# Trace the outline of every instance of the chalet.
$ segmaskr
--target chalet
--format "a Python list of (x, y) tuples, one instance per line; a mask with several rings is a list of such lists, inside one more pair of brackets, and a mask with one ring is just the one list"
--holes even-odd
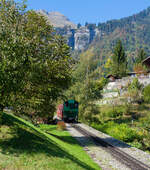
[(142, 61), (142, 65), (143, 63), (148, 69), (149, 71), (150, 69), (150, 56), (148, 57)]
[[(149, 78), (150, 76), (150, 56), (148, 57), (142, 61), (142, 65), (145, 65), (147, 68), (146, 72), (145, 70), (141, 70), (137, 72), (129, 72), (128, 71), (127, 76), (132, 77), (137, 77), (137, 75), (141, 77), (144, 77), (148, 75)], [(118, 77), (114, 75), (110, 74), (109, 75), (108, 74), (106, 78), (111, 82), (114, 82), (117, 78), (118, 80)]]
[(108, 74), (106, 78), (110, 81), (113, 82), (117, 79), (118, 79), (117, 76), (110, 74), (109, 75)]
[(150, 56), (148, 57), (142, 61), (142, 65), (145, 65), (147, 69), (148, 70), (143, 71), (145, 70), (143, 70), (136, 72), (130, 72), (126, 74), (131, 77), (136, 77), (136, 75), (144, 76), (150, 73)]

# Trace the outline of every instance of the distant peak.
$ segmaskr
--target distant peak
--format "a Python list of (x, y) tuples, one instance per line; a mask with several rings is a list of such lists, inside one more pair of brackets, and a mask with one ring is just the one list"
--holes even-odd
[(59, 27), (70, 26), (72, 28), (76, 28), (76, 25), (70, 21), (67, 17), (59, 12), (55, 11), (47, 12), (44, 10), (40, 10), (37, 12), (41, 12), (40, 13), (47, 16), (51, 24), (55, 27)]
[(57, 11), (52, 11), (47, 14), (52, 15), (64, 16), (64, 15)]
[(41, 9), (36, 12), (39, 12), (43, 14), (48, 14), (48, 12), (42, 9)]

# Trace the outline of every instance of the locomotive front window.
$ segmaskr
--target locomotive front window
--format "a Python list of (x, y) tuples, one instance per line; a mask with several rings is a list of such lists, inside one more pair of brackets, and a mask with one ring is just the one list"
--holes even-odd
[(76, 101), (74, 105), (75, 105), (75, 108), (78, 108), (78, 103)]
[(68, 102), (65, 102), (66, 107), (68, 107)]
[(69, 105), (70, 109), (74, 109), (78, 108), (78, 103), (70, 103)]
[(67, 108), (72, 109), (78, 109), (78, 102), (75, 101), (74, 103), (71, 103), (67, 101), (64, 103)]
[(70, 109), (74, 109), (75, 107), (73, 103), (70, 103), (69, 105)]

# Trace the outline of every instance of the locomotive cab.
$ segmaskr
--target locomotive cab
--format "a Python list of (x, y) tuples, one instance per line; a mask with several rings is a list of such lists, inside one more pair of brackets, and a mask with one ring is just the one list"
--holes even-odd
[(58, 106), (57, 113), (57, 117), (58, 117), (65, 121), (70, 121), (77, 122), (78, 120), (78, 109), (79, 103), (77, 101), (73, 100), (67, 100), (69, 101), (65, 101), (63, 104)]

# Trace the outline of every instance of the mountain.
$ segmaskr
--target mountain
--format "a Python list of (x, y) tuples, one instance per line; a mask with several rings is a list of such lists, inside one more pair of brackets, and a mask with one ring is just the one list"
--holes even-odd
[(132, 51), (133, 52), (135, 53), (139, 48), (143, 48), (148, 52), (150, 52), (149, 48), (150, 44), (150, 7), (141, 12), (128, 17), (117, 20), (112, 20), (108, 21), (105, 23), (99, 23), (96, 27), (96, 24), (93, 24), (87, 23), (86, 26), (77, 26), (69, 21), (69, 19), (63, 15), (57, 12), (48, 12), (41, 10), (39, 12), (47, 17), (55, 28), (58, 34), (65, 36), (67, 40), (70, 47), (72, 47), (72, 50), (80, 51), (84, 51), (93, 46), (93, 48), (97, 48), (96, 52), (97, 51), (101, 51), (101, 55), (104, 56), (113, 49), (115, 43), (117, 39), (121, 39), (122, 40), (126, 50), (133, 55)]
[[(80, 60), (77, 72), (78, 72), (79, 75), (85, 74), (81, 77), (85, 78), (87, 74), (87, 69), (88, 71), (88, 76), (94, 79), (105, 76), (109, 73), (108, 65), (110, 60), (111, 60), (113, 54), (113, 50), (115, 46), (117, 41), (120, 40), (122, 41), (126, 54), (128, 63), (128, 69), (129, 71), (133, 71), (133, 66), (137, 57), (139, 49), (144, 49), (145, 52), (146, 50), (147, 55), (150, 55), (150, 7), (145, 10), (144, 10), (137, 14), (118, 20), (114, 20), (108, 21), (105, 23), (100, 23), (94, 28), (93, 26), (93, 30), (98, 29), (99, 33), (93, 37), (93, 39), (86, 49), (80, 53), (78, 58), (80, 58)], [(85, 26), (88, 27), (89, 25)]]
[(44, 10), (38, 10), (40, 11), (36, 11), (42, 14), (47, 17), (50, 22), (54, 27), (58, 27), (62, 28), (66, 26), (71, 27), (69, 28), (75, 29), (76, 27), (76, 25), (70, 21), (67, 17), (62, 14), (58, 12), (53, 11), (55, 12), (47, 12)]
[[(98, 65), (103, 65), (107, 60), (107, 59), (111, 57), (113, 52), (113, 49), (116, 43), (116, 41), (120, 39), (122, 42), (126, 52), (128, 61), (128, 66), (130, 70), (131, 70), (139, 49), (143, 48), (149, 56), (150, 52), (150, 7), (146, 9), (137, 14), (118, 20), (114, 20), (108, 21), (105, 23), (99, 23), (97, 27), (95, 27), (99, 30), (99, 34), (93, 38), (92, 42), (91, 42), (86, 51), (87, 55), (88, 51), (93, 53), (92, 55), (99, 59), (99, 61)], [(84, 55), (84, 51), (82, 55)]]
[(92, 30), (87, 27), (83, 27), (77, 28), (77, 26), (73, 23), (66, 17), (62, 14), (58, 12), (48, 12), (44, 10), (39, 10), (37, 12), (45, 16), (48, 20), (55, 28), (58, 34), (60, 34), (66, 37), (67, 40), (70, 47), (72, 47), (73, 50), (77, 50), (77, 51), (86, 49), (88, 46), (92, 41), (95, 35), (97, 35), (99, 31), (98, 32), (98, 28), (96, 28), (93, 30)]

